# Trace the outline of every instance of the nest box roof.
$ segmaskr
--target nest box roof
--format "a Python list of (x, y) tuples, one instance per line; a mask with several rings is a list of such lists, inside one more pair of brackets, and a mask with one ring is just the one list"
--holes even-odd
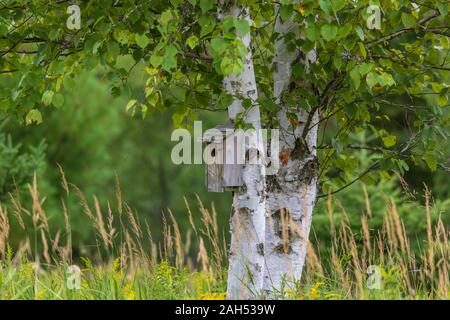
[[(229, 123), (217, 125), (217, 126), (213, 128), (216, 129), (216, 130), (212, 131), (208, 131), (208, 130), (204, 133), (202, 139), (201, 137), (202, 142), (212, 143), (213, 142), (218, 142), (219, 139), (223, 140), (224, 139), (229, 136), (233, 134), (234, 130), (234, 126), (231, 122), (227, 122)], [(218, 133), (217, 130), (220, 131), (221, 133), (221, 137)]]

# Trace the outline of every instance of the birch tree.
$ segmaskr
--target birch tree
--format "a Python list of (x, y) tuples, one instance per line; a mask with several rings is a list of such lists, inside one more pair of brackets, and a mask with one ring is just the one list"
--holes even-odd
[[(171, 112), (174, 128), (187, 125), (203, 114), (199, 111), (227, 112), (235, 128), (259, 128), (280, 129), (280, 149), (271, 161), (279, 162), (280, 170), (273, 175), (266, 175), (264, 165), (246, 164), (243, 174), (244, 186), (233, 195), (228, 286), (228, 298), (278, 298), (287, 289), (296, 287), (304, 269), (315, 203), (325, 196), (336, 193), (359, 180), (369, 183), (407, 172), (412, 165), (426, 165), (431, 170), (448, 170), (448, 151), (444, 149), (449, 127), (448, 106), (449, 36), (448, 15), (449, 3), (442, 0), (423, 0), (415, 3), (404, 0), (359, 0), (246, 1), (180, 0), (117, 1), (103, 0), (69, 6), (65, 1), (9, 0), (0, 2), (0, 76), (4, 85), (0, 89), (0, 114), (8, 116), (25, 125), (36, 125), (45, 120), (41, 112), (42, 108), (54, 108), (64, 113), (64, 90), (70, 90), (72, 79), (80, 70), (107, 69), (111, 95), (130, 97), (126, 108), (132, 116), (158, 116), (158, 112)], [(127, 92), (127, 80), (135, 69), (146, 71), (147, 82), (141, 93)], [(360, 161), (354, 153), (366, 149), (371, 161)], [(257, 138), (256, 143), (247, 145), (246, 152), (261, 149)], [(357, 137), (359, 133), (371, 137), (362, 142)], [(134, 61), (131, 65), (123, 64), (126, 59)]]
[[(231, 236), (227, 298), (232, 299), (248, 299), (260, 296), (263, 283), (264, 261), (265, 200), (264, 165), (260, 164), (255, 160), (250, 163), (244, 164), (243, 175), (244, 184), (240, 191), (234, 193), (231, 223)], [(242, 71), (239, 75), (231, 74), (225, 77), (223, 81), (226, 92), (233, 96), (233, 100), (228, 109), (230, 120), (236, 122), (238, 115), (245, 112), (244, 122), (251, 125), (255, 129), (249, 136), (249, 145), (245, 145), (245, 154), (257, 156), (257, 151), (263, 152), (262, 143), (257, 130), (261, 128), (260, 110), (257, 101), (258, 96), (253, 63), (252, 59), (251, 36), (249, 32), (243, 34), (238, 31), (238, 36), (241, 40), (246, 53), (243, 62)], [(250, 25), (251, 21), (248, 7), (232, 6), (228, 9), (224, 6), (223, 10), (228, 10), (230, 16)], [(242, 99), (249, 99), (253, 105), (246, 111), (242, 105)]]
[[(307, 71), (309, 64), (314, 62), (315, 51), (302, 52), (286, 39), (287, 33), (292, 35), (291, 41), (298, 39), (301, 26), (290, 17), (284, 21), (280, 16), (280, 5), (276, 4), (275, 13), (276, 18), (274, 30), (279, 36), (275, 43), (274, 70), (274, 94), (275, 104), (279, 106), (277, 118), (281, 132), (279, 160), (281, 167), (277, 174), (267, 178), (267, 210), (265, 248), (266, 269), (264, 279), (264, 291), (270, 298), (280, 294), (300, 278), (304, 263), (308, 244), (308, 237), (312, 219), (312, 213), (316, 199), (317, 185), (317, 129), (318, 113), (314, 110), (310, 113), (295, 107), (292, 111), (283, 103), (283, 93), (288, 90), (296, 90), (291, 86), (292, 65), (295, 61)], [(288, 112), (292, 112), (295, 116), (295, 122), (288, 119)], [(297, 85), (307, 86), (306, 82), (301, 82)]]

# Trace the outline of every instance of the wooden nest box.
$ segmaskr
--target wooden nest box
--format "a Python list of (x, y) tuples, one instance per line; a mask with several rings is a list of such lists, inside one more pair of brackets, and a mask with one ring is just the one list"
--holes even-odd
[(243, 185), (243, 180), (242, 176), (243, 170), (243, 162), (238, 160), (242, 150), (239, 145), (240, 142), (234, 134), (235, 130), (233, 124), (217, 125), (213, 130), (207, 130), (203, 136), (202, 141), (206, 143), (204, 159), (206, 163), (205, 168), (205, 173), (206, 185), (209, 192), (220, 192), (236, 190)]

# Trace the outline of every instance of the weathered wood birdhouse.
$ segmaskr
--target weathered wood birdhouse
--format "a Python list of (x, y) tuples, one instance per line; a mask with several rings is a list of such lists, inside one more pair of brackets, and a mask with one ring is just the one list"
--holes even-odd
[(242, 153), (241, 143), (235, 134), (234, 128), (232, 124), (218, 125), (213, 129), (206, 131), (202, 141), (206, 143), (204, 159), (206, 163), (206, 185), (209, 192), (222, 192), (225, 190), (235, 190), (243, 185), (243, 180), (242, 176), (243, 168)]

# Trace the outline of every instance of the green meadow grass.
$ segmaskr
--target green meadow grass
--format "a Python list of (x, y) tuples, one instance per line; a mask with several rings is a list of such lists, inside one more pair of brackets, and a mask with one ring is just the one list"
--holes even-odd
[[(116, 209), (109, 205), (102, 209), (95, 196), (91, 207), (78, 187), (66, 183), (63, 175), (63, 186), (68, 195), (75, 192), (80, 204), (80, 213), (86, 216), (86, 227), (95, 228), (98, 241), (93, 245), (80, 248), (74, 260), (70, 214), (63, 200), (61, 213), (65, 218), (65, 230), (51, 231), (42, 200), (38, 192), (36, 178), (30, 188), (30, 203), (28, 207), (12, 196), (11, 203), (0, 205), (0, 299), (222, 299), (226, 299), (227, 247), (225, 236), (218, 226), (214, 208), (208, 210), (199, 199), (197, 208), (200, 215), (201, 224), (195, 224), (192, 211), (188, 203), (185, 212), (179, 214), (188, 214), (191, 227), (186, 233), (182, 234), (173, 213), (169, 210), (162, 222), (162, 241), (154, 241), (146, 222), (142, 223), (123, 200), (118, 186)], [(316, 243), (309, 243), (306, 265), (301, 282), (287, 283), (282, 291), (277, 293), (278, 299), (447, 299), (450, 287), (449, 274), (449, 230), (440, 218), (433, 224), (430, 216), (429, 194), (425, 193), (424, 219), (427, 223), (427, 237), (417, 249), (412, 245), (394, 203), (387, 203), (382, 229), (372, 231), (367, 227), (371, 217), (368, 213), (361, 216), (361, 230), (351, 230), (344, 208), (340, 209), (345, 217), (336, 223), (334, 208), (327, 206), (332, 244), (324, 249)], [(25, 236), (14, 251), (10, 245), (10, 230), (12, 222), (22, 226)], [(370, 286), (379, 279), (380, 287)]]

